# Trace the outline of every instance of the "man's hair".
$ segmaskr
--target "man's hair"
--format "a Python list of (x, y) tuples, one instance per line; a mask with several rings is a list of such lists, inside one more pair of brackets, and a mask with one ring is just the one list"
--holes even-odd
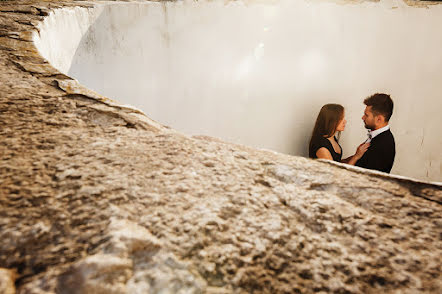
[(372, 107), (371, 111), (372, 111), (374, 115), (382, 115), (384, 116), (386, 121), (388, 122), (392, 115), (393, 111), (393, 102), (389, 94), (377, 93), (373, 95), (368, 97), (364, 100), (364, 104)]

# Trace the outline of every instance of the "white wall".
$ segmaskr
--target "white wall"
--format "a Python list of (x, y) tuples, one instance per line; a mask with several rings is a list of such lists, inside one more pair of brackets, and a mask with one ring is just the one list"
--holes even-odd
[[(36, 35), (35, 42), (42, 54), (62, 71), (78, 79), (82, 84), (122, 103), (137, 106), (153, 119), (188, 134), (207, 134), (231, 141), (292, 154), (306, 156), (309, 137), (318, 111), (323, 104), (334, 102), (345, 105), (348, 124), (341, 138), (345, 155), (351, 155), (358, 144), (365, 139), (366, 133), (361, 118), (364, 108), (363, 99), (376, 92), (386, 92), (391, 94), (395, 104), (391, 125), (397, 144), (397, 155), (392, 173), (441, 182), (442, 117), (439, 113), (442, 109), (442, 4), (425, 8), (409, 7), (400, 1), (341, 5), (330, 2), (286, 1), (251, 1), (194, 1), (138, 3), (114, 3), (93, 9), (75, 9), (58, 11), (49, 17), (41, 27), (41, 39)], [(69, 42), (60, 41), (70, 35)]]

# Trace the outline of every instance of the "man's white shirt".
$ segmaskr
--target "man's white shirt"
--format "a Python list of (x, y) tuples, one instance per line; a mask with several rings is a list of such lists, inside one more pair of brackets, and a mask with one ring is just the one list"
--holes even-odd
[(364, 142), (367, 143), (371, 142), (372, 139), (378, 135), (390, 129), (390, 126), (388, 125), (384, 127), (373, 131), (369, 131), (368, 134), (368, 139)]

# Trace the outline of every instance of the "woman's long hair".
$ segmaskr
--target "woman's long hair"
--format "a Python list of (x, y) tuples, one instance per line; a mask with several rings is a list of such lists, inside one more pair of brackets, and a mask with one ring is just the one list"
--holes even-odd
[(336, 131), (339, 122), (343, 119), (344, 115), (344, 106), (337, 104), (325, 104), (321, 109), (318, 115), (312, 134), (309, 145), (309, 150), (311, 149), (314, 141), (321, 137), (328, 138), (332, 136)]

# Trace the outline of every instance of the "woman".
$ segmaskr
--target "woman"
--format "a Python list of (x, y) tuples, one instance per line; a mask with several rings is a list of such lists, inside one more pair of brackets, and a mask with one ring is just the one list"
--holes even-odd
[(346, 123), (343, 106), (338, 104), (326, 104), (321, 109), (317, 118), (312, 134), (309, 146), (309, 157), (314, 158), (319, 158), (337, 161), (347, 163), (353, 165), (359, 160), (369, 147), (369, 143), (361, 144), (357, 149), (354, 155), (342, 160), (342, 148), (339, 144), (336, 134), (339, 132), (344, 131)]

